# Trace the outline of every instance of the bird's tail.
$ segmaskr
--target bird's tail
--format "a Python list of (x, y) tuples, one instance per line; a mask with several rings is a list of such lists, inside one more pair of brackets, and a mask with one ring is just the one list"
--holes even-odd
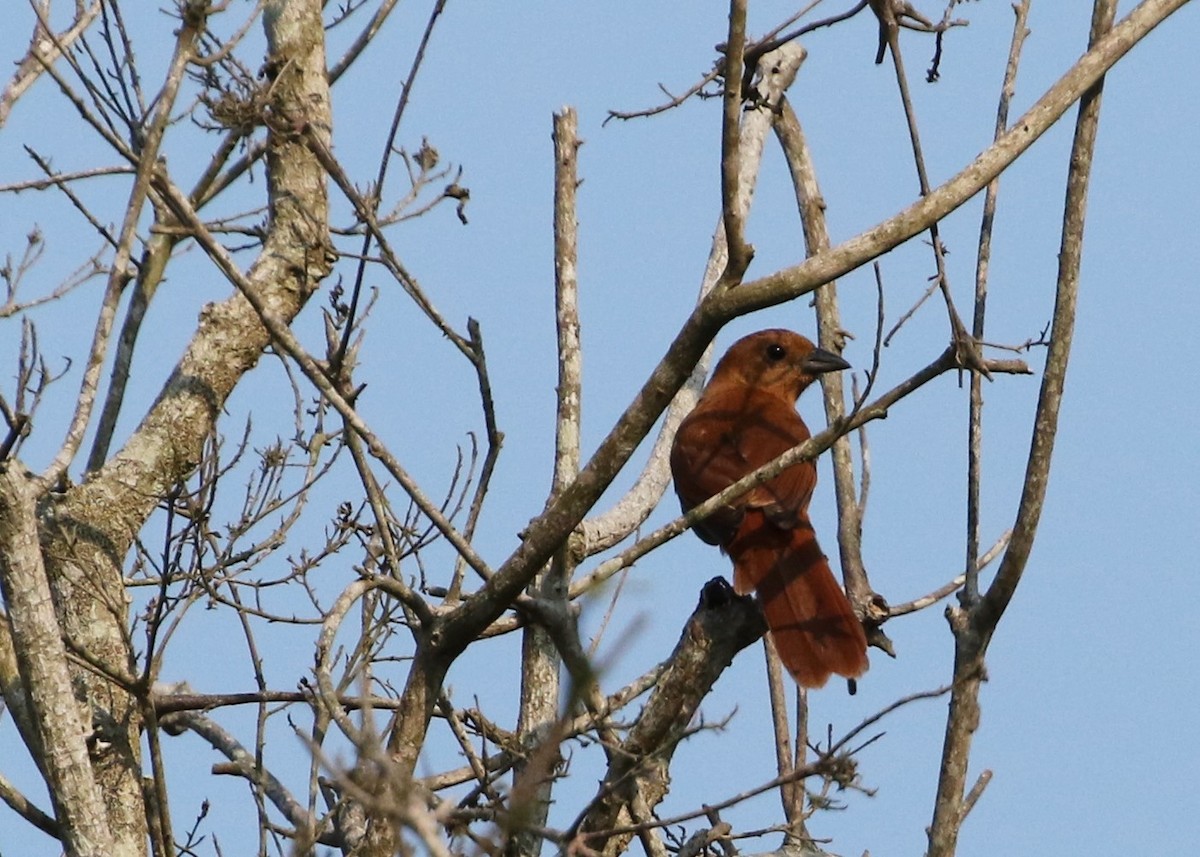
[(833, 672), (848, 678), (860, 676), (868, 667), (865, 633), (817, 542), (810, 523), (804, 517), (794, 529), (779, 529), (763, 520), (761, 527), (747, 520), (727, 549), (735, 564), (735, 588), (740, 593), (757, 592), (777, 650), (784, 665), (801, 686), (814, 688), (823, 686)]

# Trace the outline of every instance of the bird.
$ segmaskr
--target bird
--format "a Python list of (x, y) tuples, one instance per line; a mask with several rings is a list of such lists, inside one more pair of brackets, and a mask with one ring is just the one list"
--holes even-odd
[[(821, 688), (834, 673), (853, 680), (869, 668), (865, 632), (816, 539), (807, 511), (818, 476), (812, 460), (792, 465), (767, 482), (721, 506), (691, 527), (704, 542), (718, 546), (733, 560), (735, 592), (745, 595), (756, 592), (780, 658), (798, 684), (807, 688)], [(670, 463), (676, 491), (684, 513), (812, 436), (795, 407), (800, 394), (823, 373), (850, 368), (845, 360), (787, 329), (768, 329), (751, 334), (734, 343), (718, 363), (695, 408), (682, 421), (673, 440)]]

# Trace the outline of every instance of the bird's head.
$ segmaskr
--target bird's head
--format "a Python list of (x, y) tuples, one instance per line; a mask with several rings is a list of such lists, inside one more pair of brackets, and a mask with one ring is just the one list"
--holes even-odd
[(821, 374), (849, 368), (849, 364), (839, 356), (818, 347), (805, 337), (786, 329), (769, 329), (748, 335), (735, 343), (718, 363), (712, 378), (712, 384), (735, 383), (774, 393), (793, 401)]

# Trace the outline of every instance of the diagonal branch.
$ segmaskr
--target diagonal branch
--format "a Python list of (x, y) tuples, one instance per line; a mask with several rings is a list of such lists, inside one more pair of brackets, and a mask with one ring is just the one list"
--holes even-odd
[(28, 91), (40, 76), (79, 39), (99, 14), (101, 9), (101, 0), (93, 0), (87, 7), (77, 2), (75, 16), (69, 27), (52, 37), (48, 37), (48, 0), (42, 0), (42, 9), (34, 8), (37, 18), (26, 56), (18, 62), (12, 78), (0, 94), (0, 128), (3, 128), (17, 100)]
[(699, 605), (688, 620), (681, 637), (641, 714), (616, 753), (611, 754), (609, 767), (597, 794), (572, 828), (583, 843), (605, 855), (622, 854), (631, 834), (611, 835), (613, 828), (630, 823), (632, 803), (640, 797), (651, 810), (665, 795), (669, 785), (668, 769), (677, 745), (705, 696), (739, 650), (757, 640), (765, 630), (761, 614), (751, 598), (734, 596), (727, 583), (718, 577), (704, 586)]
[(1139, 41), (1189, 0), (1144, 0), (1074, 63), (1013, 125), (1009, 131), (952, 178), (899, 213), (855, 237), (811, 259), (715, 296), (707, 308), (714, 318), (725, 320), (809, 293), (825, 283), (843, 275), (912, 238), (969, 200), (1020, 156)]

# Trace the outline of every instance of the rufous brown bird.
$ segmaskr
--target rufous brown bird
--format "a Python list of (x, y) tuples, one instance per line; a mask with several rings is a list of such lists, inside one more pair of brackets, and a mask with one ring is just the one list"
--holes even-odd
[[(769, 481), (716, 510), (692, 527), (703, 541), (720, 546), (734, 562), (734, 589), (740, 594), (756, 591), (781, 660), (800, 686), (822, 687), (833, 672), (852, 679), (868, 669), (865, 632), (818, 544), (807, 511), (817, 478), (815, 462), (805, 461), (789, 467)], [(812, 436), (794, 406), (800, 394), (822, 373), (849, 368), (845, 361), (790, 330), (774, 329), (757, 332), (737, 341), (719, 362), (695, 409), (682, 421), (673, 443), (670, 462), (677, 494), (685, 512)]]

